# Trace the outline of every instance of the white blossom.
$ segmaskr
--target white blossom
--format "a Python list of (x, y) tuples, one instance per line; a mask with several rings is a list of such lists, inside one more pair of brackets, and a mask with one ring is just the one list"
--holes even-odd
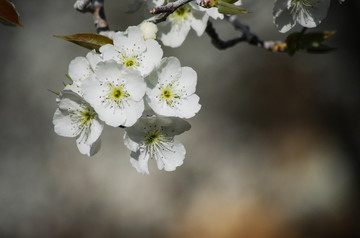
[(58, 108), (57, 108), (53, 118), (54, 130), (58, 135), (66, 137), (76, 137), (76, 143), (78, 148), (81, 153), (89, 156), (93, 155), (99, 151), (101, 144), (100, 136), (103, 129), (103, 122), (99, 119), (97, 114), (91, 106), (76, 93), (69, 90), (63, 90), (58, 98)]
[(94, 75), (90, 76), (82, 85), (84, 97), (96, 111), (101, 119), (107, 124), (111, 126), (117, 127), (121, 125), (127, 127), (132, 126), (141, 115), (144, 109), (143, 97), (145, 93), (146, 84), (141, 76), (139, 71), (129, 69), (123, 65), (119, 64), (112, 60), (101, 62), (97, 65)]
[(152, 116), (150, 117), (141, 117), (134, 126), (125, 129), (124, 140), (125, 146), (131, 151), (130, 160), (133, 167), (140, 173), (145, 174), (149, 174), (148, 163), (148, 159), (155, 159), (159, 170), (172, 171), (182, 164), (185, 157), (186, 151), (182, 143), (174, 139), (174, 136), (182, 133), (190, 129), (190, 124), (183, 120), (178, 118), (170, 118)]
[(144, 39), (143, 32), (138, 28), (140, 27), (131, 26), (124, 32), (119, 32), (115, 33), (113, 40), (114, 45), (108, 44), (103, 46), (99, 49), (102, 54), (103, 60), (108, 60), (112, 59), (130, 69), (139, 70), (142, 76), (147, 76), (161, 60), (163, 53), (162, 49), (158, 42), (152, 39)]
[(223, 19), (224, 16), (218, 12), (218, 9), (214, 7), (209, 9), (203, 8), (193, 3), (189, 3), (178, 8), (170, 15), (167, 18), (165, 22), (159, 24), (159, 38), (164, 45), (172, 47), (179, 47), (183, 43), (191, 28), (194, 30), (199, 37), (203, 34), (206, 28), (209, 16), (215, 19), (219, 18)]
[(181, 67), (179, 60), (173, 56), (162, 60), (160, 66), (147, 78), (148, 86), (146, 90), (146, 100), (155, 113), (159, 115), (165, 116), (185, 118), (191, 118), (200, 110), (201, 106), (199, 103), (199, 97), (195, 94), (197, 81), (197, 74), (191, 67)]
[(276, 0), (273, 11), (274, 22), (278, 30), (283, 33), (287, 32), (295, 26), (297, 22), (304, 27), (311, 28), (317, 27), (326, 16), (330, 4), (330, 0)]
[(65, 90), (71, 90), (77, 93), (81, 96), (82, 96), (82, 92), (81, 88), (82, 82), (84, 82), (89, 76), (94, 74), (94, 71), (96, 66), (98, 62), (102, 61), (102, 59), (100, 55), (95, 52), (95, 50), (89, 52), (86, 56), (87, 57), (77, 57), (70, 62), (68, 69), (68, 76), (71, 78), (72, 82), (65, 87)]

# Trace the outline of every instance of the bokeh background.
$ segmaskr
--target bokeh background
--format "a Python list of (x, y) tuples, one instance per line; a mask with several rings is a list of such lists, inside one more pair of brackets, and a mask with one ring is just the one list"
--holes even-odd
[[(359, 41), (357, 35), (360, 24), (360, 2), (348, 0), (342, 5), (332, 0), (328, 16), (318, 29), (338, 31), (326, 44), (339, 47), (337, 51), (323, 55), (297, 54), (293, 57), (283, 54), (274, 54), (244, 43), (223, 51), (214, 48), (206, 34), (198, 38), (192, 30), (182, 47), (175, 49), (164, 47), (164, 56), (177, 56), (183, 65), (193, 67), (198, 73), (197, 92), (201, 99), (202, 109), (198, 115), (189, 120), (193, 129), (179, 137), (187, 149), (187, 155), (183, 165), (174, 172), (158, 171), (154, 161), (150, 161), (150, 176), (138, 174), (129, 163), (129, 152), (122, 143), (123, 130), (106, 127), (102, 135), (102, 150), (92, 158), (81, 155), (77, 150), (74, 139), (57, 136), (53, 131), (52, 118), (56, 108), (55, 95), (47, 90), (61, 91), (69, 63), (75, 56), (85, 56), (87, 50), (52, 36), (95, 31), (91, 15), (78, 13), (73, 8), (74, 1), (14, 0), (24, 29), (0, 25), (0, 201), (0, 237), (88, 237), (133, 237), (282, 238), (359, 237), (360, 121)], [(283, 40), (286, 36), (277, 32), (272, 22), (272, 0), (245, 1), (245, 7), (254, 12), (240, 17), (262, 40)], [(125, 30), (128, 25), (138, 25), (144, 18), (144, 9), (132, 15), (125, 13), (130, 1), (114, 1), (106, 0), (105, 11), (112, 30)], [(215, 21), (214, 24), (223, 39), (229, 39), (239, 34), (226, 22)]]

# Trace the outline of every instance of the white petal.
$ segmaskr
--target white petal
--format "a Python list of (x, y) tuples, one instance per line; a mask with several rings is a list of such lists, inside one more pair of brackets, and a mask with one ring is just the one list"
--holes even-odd
[(117, 51), (116, 50), (114, 45), (108, 44), (103, 46), (98, 50), (102, 53), (102, 56), (104, 61), (111, 60), (116, 60), (114, 61), (119, 62), (119, 52)]
[(143, 54), (144, 57), (138, 69), (144, 77), (145, 76), (146, 76), (151, 73), (151, 72), (160, 62), (163, 55), (163, 51), (161, 48), (160, 44), (156, 41), (152, 39), (145, 40), (146, 50)]
[(193, 94), (196, 90), (197, 78), (197, 73), (192, 68), (188, 67), (184, 67), (180, 68), (182, 69), (181, 75), (179, 79), (179, 89), (181, 89), (187, 93), (189, 95)]
[(322, 1), (314, 0), (308, 0), (311, 6), (307, 6), (309, 7), (304, 6), (304, 9), (302, 10), (302, 14), (299, 14), (298, 19), (297, 19), (300, 24), (305, 27), (311, 28), (315, 27), (320, 24), (323, 19), (325, 19), (327, 14), (330, 3), (330, 0), (320, 0)]
[(72, 91), (67, 90), (63, 90), (59, 96), (60, 100), (58, 105), (60, 109), (65, 110), (74, 110), (72, 111), (79, 110), (83, 110), (82, 106), (81, 106), (84, 102), (82, 98), (79, 95)]
[(78, 94), (80, 96), (84, 95), (83, 94), (81, 87), (81, 84), (83, 83), (78, 83), (74, 82), (71, 84), (69, 84), (65, 86), (64, 90), (71, 91)]
[(83, 81), (85, 79), (90, 76), (93, 72), (90, 65), (88, 60), (84, 57), (77, 57), (71, 61), (68, 68), (68, 73), (69, 75), (75, 83)]
[(204, 32), (207, 26), (207, 23), (209, 16), (206, 12), (196, 11), (192, 11), (192, 17), (190, 18), (190, 22), (191, 26), (195, 31), (197, 35), (197, 36), (201, 36)]
[(165, 100), (160, 100), (160, 98), (158, 98), (158, 95), (160, 95), (160, 91), (158, 90), (149, 91), (147, 90), (146, 94), (145, 99), (149, 105), (155, 113), (162, 116), (166, 116), (170, 117), (173, 116), (177, 116), (176, 112), (169, 106)]
[(126, 117), (124, 122), (120, 125), (126, 126), (124, 127), (129, 127), (133, 126), (136, 122), (141, 116), (144, 110), (144, 104), (143, 100), (139, 101), (127, 100), (127, 101), (123, 103), (126, 105), (123, 109), (125, 117)]
[(97, 54), (95, 50), (90, 51), (86, 56), (86, 60), (87, 59), (93, 71), (94, 70), (95, 70), (97, 64), (103, 60), (100, 55), (101, 54)]
[(174, 107), (173, 109), (175, 116), (182, 118), (187, 118), (187, 119), (195, 116), (196, 112), (197, 114), (201, 108), (201, 106), (199, 103), (199, 97), (195, 94), (192, 95), (185, 98), (182, 98), (177, 107)]
[(148, 153), (140, 153), (140, 151), (136, 151), (138, 152), (131, 152), (130, 159), (130, 161), (132, 165), (137, 171), (138, 172), (144, 174), (149, 174), (148, 165), (148, 161), (150, 157)]
[[(174, 117), (162, 117), (158, 116), (156, 120), (161, 121), (162, 129), (163, 133), (168, 137), (174, 137), (175, 135), (179, 135), (185, 132), (186, 131), (190, 130), (191, 126), (188, 122), (180, 118)], [(169, 122), (164, 122), (166, 120)]]
[(296, 23), (295, 16), (294, 17), (291, 13), (291, 10), (289, 10), (286, 8), (280, 8), (285, 4), (283, 0), (279, 0), (275, 3), (274, 12), (273, 10), (274, 16), (274, 22), (277, 28), (281, 33), (285, 33), (294, 27)]
[(217, 19), (221, 19), (221, 21), (224, 17), (225, 16), (221, 13), (219, 13), (218, 8), (214, 7), (208, 9), (206, 9), (206, 13), (211, 17), (216, 20)]
[(126, 78), (126, 84), (125, 88), (132, 100), (138, 101), (142, 100), (145, 94), (146, 86), (146, 84), (144, 80), (141, 76), (139, 72), (140, 71), (127, 69), (127, 73), (124, 73), (122, 77), (124, 77), (125, 80)]
[(54, 129), (57, 134), (61, 136), (68, 137), (74, 137), (77, 135), (76, 130), (73, 125), (73, 123), (68, 113), (59, 109), (57, 109), (54, 114), (53, 119)]
[(158, 148), (158, 152), (155, 157), (157, 164), (159, 170), (165, 169), (163, 170), (167, 171), (174, 171), (178, 166), (182, 165), (185, 158), (186, 151), (184, 146), (179, 142), (176, 140), (172, 141), (174, 142), (164, 143), (163, 142), (163, 146), (159, 146)]
[(159, 69), (157, 70), (158, 74), (158, 82), (161, 83), (167, 81), (171, 82), (174, 79), (176, 79), (180, 77), (181, 73), (181, 65), (179, 60), (175, 57), (167, 57), (162, 60)]
[(92, 144), (96, 141), (97, 141), (101, 134), (103, 130), (104, 124), (103, 122), (99, 120), (98, 116), (97, 116), (93, 119), (92, 120), (91, 125), (89, 129), (89, 134), (87, 135), (87, 139), (86, 143), (88, 143)]
[[(127, 130), (129, 130), (129, 128), (126, 128), (126, 130), (123, 137), (124, 143), (124, 144), (129, 150), (134, 152), (138, 150), (139, 150), (139, 143), (136, 142), (129, 137), (128, 134)], [(138, 141), (139, 141), (144, 138), (145, 134), (144, 132), (143, 135), (139, 136), (138, 137)], [(133, 133), (136, 135), (138, 135), (138, 133)], [(132, 128), (134, 127), (129, 127)]]
[(214, 7), (210, 8), (205, 8), (201, 7), (197, 4), (193, 3), (195, 2), (190, 2), (189, 5), (191, 6), (193, 14), (195, 12), (205, 12), (206, 14), (214, 19), (223, 19), (224, 17), (224, 15), (220, 13), (219, 14), (218, 8)]
[(146, 49), (145, 42), (144, 40), (142, 31), (137, 27), (130, 27), (125, 31), (127, 32), (117, 32), (115, 35), (113, 40), (115, 48), (120, 51), (131, 51), (132, 49), (140, 53), (144, 51)]
[(92, 156), (94, 155), (100, 150), (101, 146), (101, 140), (99, 137), (99, 139), (95, 141), (95, 142), (91, 144), (85, 143), (84, 142), (77, 139), (76, 143), (78, 148), (80, 152), (81, 153), (88, 156)]
[(184, 21), (178, 24), (171, 24), (171, 25), (170, 29), (162, 27), (164, 25), (159, 25), (159, 33), (160, 31), (159, 37), (163, 44), (170, 47), (178, 47), (183, 43), (186, 38), (186, 37), (190, 30), (190, 22), (188, 21)]

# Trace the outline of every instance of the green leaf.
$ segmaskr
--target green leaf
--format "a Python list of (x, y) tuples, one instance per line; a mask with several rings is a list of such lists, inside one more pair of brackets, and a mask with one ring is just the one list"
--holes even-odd
[(23, 26), (19, 21), (19, 15), (16, 10), (14, 5), (7, 0), (0, 0), (0, 19), (3, 24), (8, 24), (23, 27)]
[(301, 37), (301, 41), (304, 42), (321, 42), (327, 39), (336, 33), (334, 32), (336, 31), (326, 31), (324, 32), (319, 32), (303, 34)]
[(105, 36), (99, 34), (91, 33), (79, 33), (81, 34), (77, 34), (64, 36), (53, 35), (55, 37), (66, 40), (86, 48), (91, 50), (95, 49), (98, 53), (100, 47), (107, 44), (113, 44), (113, 40)]
[(242, 14), (249, 13), (249, 11), (243, 8), (241, 8), (237, 6), (227, 2), (223, 0), (219, 0), (216, 6), (217, 6), (218, 10), (220, 13), (233, 15), (238, 14)]
[(227, 3), (232, 4), (238, 1), (239, 0), (222, 0), (222, 1)]
[(60, 93), (52, 90), (51, 89), (47, 89), (48, 91), (57, 95), (60, 95)]
[(314, 47), (307, 47), (301, 50), (307, 53), (320, 54), (324, 53), (328, 53), (332, 51), (337, 50), (337, 47), (330, 47), (326, 45), (321, 44)]
[(298, 51), (300, 51), (310, 53), (327, 53), (336, 49), (337, 48), (327, 46), (321, 43), (327, 39), (335, 33), (336, 32), (330, 31), (332, 32), (325, 31), (327, 32), (322, 32), (308, 33), (306, 34), (302, 32), (296, 32), (289, 35), (286, 40), (287, 47), (286, 50), (287, 53), (292, 56), (293, 55)]

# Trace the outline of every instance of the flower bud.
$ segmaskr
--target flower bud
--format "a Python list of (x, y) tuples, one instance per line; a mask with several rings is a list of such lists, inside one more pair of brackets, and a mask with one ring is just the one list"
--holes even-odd
[(145, 23), (141, 24), (140, 29), (143, 33), (143, 36), (145, 40), (150, 39), (155, 39), (158, 31), (158, 29), (157, 25), (151, 22), (143, 22)]

